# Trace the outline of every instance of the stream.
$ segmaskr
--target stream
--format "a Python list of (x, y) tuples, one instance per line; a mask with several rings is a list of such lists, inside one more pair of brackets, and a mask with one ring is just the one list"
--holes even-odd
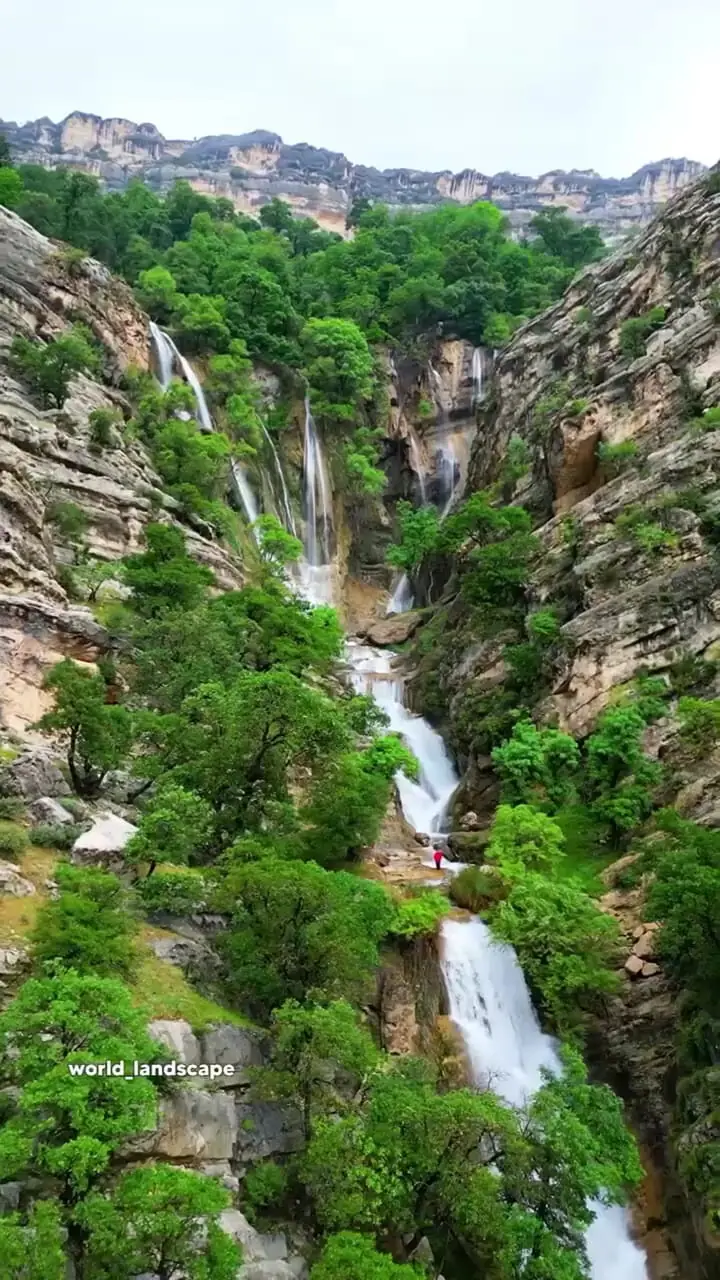
[[(559, 1074), (561, 1066), (555, 1041), (542, 1032), (521, 967), (512, 948), (493, 939), (488, 926), (476, 918), (446, 920), (442, 927), (442, 968), (448, 994), (450, 1015), (462, 1037), (474, 1085), (483, 1089), (490, 1081), (493, 1089), (512, 1106), (522, 1106), (542, 1084), (542, 1069)], [(405, 821), (417, 832), (440, 835), (446, 826), (449, 803), (460, 779), (442, 738), (425, 719), (406, 708), (403, 675), (393, 666), (394, 654), (349, 637), (345, 653), (352, 683), (357, 692), (371, 694), (388, 717), (390, 729), (400, 734), (419, 762), (417, 781), (399, 772), (395, 779)], [(336, 599), (333, 514), (328, 477), (321, 440), (307, 400), (305, 404), (304, 465), (303, 557), (297, 572), (298, 593), (315, 605), (332, 603)], [(632, 1239), (628, 1212), (624, 1208), (594, 1203), (595, 1219), (585, 1235), (592, 1280), (647, 1280), (645, 1253)], [(201, 386), (190, 364), (181, 356), (170, 337), (153, 325), (152, 334), (159, 380), (164, 390), (178, 366), (196, 395), (198, 421), (203, 429), (214, 429)], [(458, 468), (452, 438), (448, 435), (442, 515), (454, 504), (458, 485)], [(251, 527), (259, 508), (243, 467), (233, 464), (233, 481)], [(409, 584), (405, 577), (397, 584), (391, 603), (392, 612), (404, 612), (413, 605)], [(286, 520), (295, 531), (280, 459), (268, 436), (281, 485)], [(482, 360), (472, 358), (476, 399), (482, 396)]]

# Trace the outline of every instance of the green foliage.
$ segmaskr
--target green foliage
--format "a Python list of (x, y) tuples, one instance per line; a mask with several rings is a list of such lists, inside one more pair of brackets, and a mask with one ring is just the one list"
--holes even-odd
[(424, 559), (434, 551), (437, 545), (440, 523), (439, 513), (434, 506), (426, 506), (416, 509), (408, 502), (401, 500), (397, 506), (397, 515), (400, 528), (400, 542), (388, 548), (387, 561), (395, 567), (407, 571), (417, 569)]
[(670, 667), (670, 680), (673, 693), (681, 697), (685, 695), (697, 695), (711, 685), (717, 673), (719, 664), (716, 660), (710, 660), (687, 653), (684, 657)]
[(352, 320), (334, 319), (310, 319), (300, 334), (313, 411), (323, 420), (330, 422), (353, 422), (361, 405), (372, 396), (373, 359), (362, 331)]
[(159, 872), (141, 879), (136, 888), (137, 896), (148, 914), (163, 913), (178, 916), (192, 915), (202, 909), (207, 900), (207, 891), (203, 877), (198, 872)]
[(532, 458), (528, 444), (521, 436), (512, 435), (508, 443), (501, 473), (501, 483), (513, 486), (529, 472)]
[(495, 864), (504, 878), (511, 881), (521, 878), (525, 871), (552, 874), (563, 855), (564, 836), (558, 825), (544, 813), (526, 804), (511, 805), (502, 804), (496, 810), (486, 855), (488, 862)]
[(6, 164), (0, 167), (0, 206), (10, 209), (15, 210), (21, 202), (23, 191), (22, 179), (15, 169)]
[(636, 459), (638, 455), (638, 446), (634, 440), (625, 440), (617, 443), (599, 442), (597, 449), (597, 456), (605, 474), (610, 478), (614, 478), (631, 465)]
[(100, 362), (98, 353), (92, 343), (92, 334), (82, 325), (78, 324), (46, 344), (16, 335), (10, 347), (10, 366), (13, 372), (26, 383), (43, 407), (62, 406), (67, 396), (71, 378), (80, 371), (92, 375), (98, 372)]
[(714, 431), (720, 428), (720, 405), (716, 405), (704, 410), (701, 416), (693, 419), (692, 425), (702, 431)]
[(25, 849), (28, 842), (27, 832), (21, 827), (9, 822), (0, 822), (0, 854), (15, 860)]
[(128, 842), (124, 851), (124, 857), (130, 864), (149, 863), (149, 875), (158, 863), (184, 864), (197, 857), (207, 843), (212, 829), (213, 813), (211, 806), (197, 794), (171, 782), (166, 782), (153, 794), (142, 812), (137, 831)]
[(619, 342), (621, 354), (628, 360), (634, 360), (644, 355), (648, 339), (651, 334), (663, 326), (666, 318), (666, 308), (662, 306), (655, 306), (642, 316), (627, 319), (621, 324)]
[(19, 1213), (8, 1213), (0, 1217), (0, 1274), (8, 1280), (58, 1280), (66, 1274), (66, 1260), (63, 1248), (63, 1235), (60, 1206), (56, 1200), (35, 1200), (25, 1219)]
[(619, 536), (627, 538), (642, 550), (652, 553), (675, 548), (678, 543), (678, 536), (652, 519), (652, 512), (640, 506), (632, 506), (616, 518), (614, 524)]
[[(271, 1064), (258, 1075), (257, 1086), (264, 1097), (285, 1098), (294, 1101), (301, 1110), (306, 1138), (311, 1136), (315, 1117), (336, 1110), (339, 1101), (334, 1072), (339, 1070), (350, 1075), (357, 1086), (376, 1063), (378, 1055), (369, 1032), (359, 1023), (357, 1013), (346, 1000), (337, 1000), (325, 1005), (302, 1005), (294, 1000), (288, 1000), (274, 1012), (272, 1023), (273, 1046)], [(328, 1064), (332, 1064), (333, 1072), (328, 1072)]]
[(710, 752), (720, 739), (720, 700), (707, 700), (691, 697), (682, 697), (678, 704), (678, 712), (681, 722), (680, 737), (683, 743), (694, 757), (701, 758)]
[(328, 1237), (321, 1256), (311, 1270), (310, 1280), (418, 1280), (421, 1274), (415, 1266), (395, 1263), (389, 1254), (378, 1252), (371, 1237), (356, 1232), (346, 1231)]
[(545, 210), (533, 217), (530, 222), (530, 229), (538, 239), (546, 252), (575, 269), (595, 261), (604, 255), (605, 247), (597, 227), (579, 225), (577, 221), (568, 215), (564, 208), (559, 207)]
[(704, 181), (706, 194), (712, 196), (720, 193), (720, 170), (715, 166), (706, 177)]
[(345, 752), (320, 776), (302, 813), (308, 827), (304, 840), (307, 856), (326, 866), (339, 865), (376, 841), (391, 796), (393, 776), (400, 769), (410, 776), (416, 775), (417, 763), (400, 739), (391, 734), (375, 739), (363, 752)]
[(45, 516), (47, 521), (54, 525), (59, 535), (70, 543), (75, 544), (82, 542), (88, 526), (88, 519), (84, 512), (77, 504), (67, 501), (59, 501), (49, 504), (46, 509)]
[(344, 872), (328, 872), (313, 863), (290, 862), (270, 855), (258, 862), (239, 863), (228, 876), (222, 891), (236, 908), (224, 948), (229, 967), (231, 989), (253, 1014), (264, 1016), (288, 999), (303, 1000), (311, 990), (329, 999), (363, 997), (378, 959), (377, 945), (392, 925), (394, 909), (382, 885), (362, 881)]
[(23, 798), (18, 796), (2, 796), (0, 799), (0, 820), (15, 820), (23, 817), (25, 813), (25, 802)]
[(234, 1280), (241, 1260), (241, 1248), (216, 1224), (217, 1215), (230, 1204), (230, 1196), (217, 1180), (185, 1169), (160, 1163), (124, 1173), (110, 1194), (92, 1193), (78, 1207), (75, 1217), (86, 1236), (86, 1274), (89, 1280), (129, 1280), (142, 1272), (168, 1278), (181, 1274), (189, 1280)]
[(99, 408), (90, 412), (88, 420), (89, 424), (91, 445), (99, 451), (106, 448), (112, 448), (115, 441), (114, 433), (118, 430), (119, 420), (117, 413), (108, 409)]
[(674, 977), (684, 986), (697, 994), (703, 1006), (717, 1015), (720, 1011), (720, 949), (717, 926), (720, 916), (720, 837), (716, 831), (684, 820), (672, 811), (663, 811), (657, 822), (664, 836), (654, 858), (655, 872), (648, 899), (649, 917), (662, 923), (658, 944), (660, 953)]
[(280, 571), (288, 564), (295, 563), (301, 558), (303, 551), (302, 541), (285, 530), (277, 517), (271, 514), (263, 514), (255, 521), (254, 528), (258, 535), (262, 557), (273, 568)]
[(54, 873), (60, 894), (42, 908), (32, 935), (33, 957), (37, 966), (61, 964), (82, 974), (96, 974), (102, 977), (119, 976), (125, 978), (131, 975), (135, 962), (133, 946), (134, 927), (125, 890), (116, 876), (94, 868), (83, 869), (62, 863)]
[(487, 866), (469, 865), (452, 878), (449, 890), (450, 899), (458, 906), (476, 914), (493, 905), (507, 894), (507, 886), (495, 870)]
[(608, 823), (614, 836), (630, 831), (649, 815), (653, 807), (653, 793), (662, 776), (661, 766), (643, 753), (642, 742), (646, 721), (637, 705), (609, 707), (600, 717), (596, 731), (588, 739), (586, 754), (585, 786), (594, 815)]
[(463, 570), (462, 591), (471, 604), (481, 606), (492, 604), (499, 607), (512, 608), (522, 603), (530, 564), (539, 547), (538, 539), (531, 533), (532, 523), (529, 513), (520, 506), (497, 506), (488, 492), (478, 490), (444, 521), (438, 539), (439, 550), (455, 553), (459, 557)]
[(69, 822), (67, 823), (41, 823), (30, 828), (29, 835), (32, 844), (39, 847), (47, 847), (65, 851), (70, 850), (77, 839), (85, 831), (85, 826), (80, 823)]
[(449, 904), (444, 894), (431, 889), (421, 891), (401, 901), (398, 905), (394, 922), (390, 931), (394, 935), (410, 939), (422, 935), (435, 935), (442, 920), (448, 914)]
[(492, 761), (501, 779), (503, 800), (510, 804), (531, 804), (548, 805), (552, 810), (570, 802), (575, 791), (580, 761), (580, 751), (572, 736), (555, 729), (539, 729), (529, 721), (521, 720), (513, 729), (511, 737), (503, 744), (492, 751)]
[(133, 735), (132, 717), (126, 707), (106, 703), (106, 684), (101, 674), (92, 674), (71, 660), (66, 659), (52, 667), (44, 679), (44, 687), (53, 693), (55, 706), (38, 721), (36, 727), (43, 732), (58, 735), (66, 748), (68, 765), (73, 786), (77, 793), (84, 796), (98, 795), (107, 771), (120, 767), (129, 752)]
[(5, 1176), (52, 1174), (61, 1181), (68, 1202), (85, 1192), (106, 1170), (112, 1154), (131, 1134), (154, 1127), (156, 1107), (154, 1088), (147, 1079), (70, 1074), (69, 1063), (156, 1061), (157, 1047), (146, 1034), (143, 1015), (133, 1008), (127, 990), (118, 981), (68, 971), (52, 977), (27, 979), (9, 1008), (0, 1017), (0, 1042), (4, 1075), (8, 1082), (21, 1088), (16, 1110), (0, 1131), (0, 1157)]
[(596, 997), (614, 991), (617, 980), (614, 972), (618, 934), (617, 922), (601, 911), (589, 897), (574, 885), (550, 880), (541, 875), (531, 873), (518, 877), (508, 898), (494, 910), (491, 919), (492, 932), (513, 947), (541, 1010), (552, 1027), (564, 1035), (575, 1034), (582, 1024), (583, 1012), (591, 1008)]
[(276, 1208), (283, 1200), (287, 1192), (288, 1178), (284, 1168), (271, 1160), (267, 1160), (249, 1170), (244, 1179), (244, 1200), (254, 1218), (266, 1210)]
[(205, 566), (199, 565), (186, 553), (184, 536), (178, 528), (161, 524), (150, 524), (145, 529), (146, 552), (126, 557), (124, 564), (124, 580), (133, 592), (132, 606), (137, 612), (146, 617), (153, 617), (167, 610), (190, 609), (200, 604), (205, 596), (207, 587), (214, 583), (214, 576)]

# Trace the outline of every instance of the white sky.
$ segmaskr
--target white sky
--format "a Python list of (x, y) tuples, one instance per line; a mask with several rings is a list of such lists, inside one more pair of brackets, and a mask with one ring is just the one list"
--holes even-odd
[(594, 168), (605, 176), (626, 176), (645, 162), (682, 154), (709, 164), (720, 158), (717, 66), (720, 59), (720, 3), (716, 0), (445, 0), (241, 0), (0, 0), (2, 59), (0, 118), (25, 120), (47, 115), (56, 121), (75, 109), (155, 123), (166, 136), (186, 138), (264, 128), (280, 133), (286, 142), (304, 141), (345, 153), (351, 160), (380, 167), (413, 167), (432, 170), (471, 167), (490, 174), (505, 169), (532, 175), (554, 168)]

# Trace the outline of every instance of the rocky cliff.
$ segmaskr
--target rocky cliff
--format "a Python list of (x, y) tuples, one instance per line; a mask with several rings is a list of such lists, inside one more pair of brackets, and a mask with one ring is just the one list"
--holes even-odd
[(474, 170), (429, 172), (406, 169), (381, 170), (351, 163), (344, 155), (302, 143), (289, 146), (276, 134), (261, 130), (239, 135), (208, 136), (191, 141), (166, 139), (154, 125), (75, 112), (56, 124), (45, 117), (22, 125), (0, 121), (17, 161), (53, 166), (68, 165), (96, 174), (111, 188), (119, 188), (136, 175), (158, 190), (165, 190), (177, 179), (187, 179), (198, 191), (231, 199), (236, 209), (253, 213), (274, 196), (286, 200), (298, 214), (310, 216), (327, 228), (345, 234), (345, 218), (354, 199), (364, 197), (398, 206), (420, 207), (450, 200), (463, 204), (489, 199), (508, 214), (514, 226), (521, 227), (542, 208), (564, 206), (582, 221), (597, 224), (608, 239), (616, 239), (647, 224), (657, 210), (704, 171), (702, 164), (686, 159), (665, 159), (643, 167), (624, 179), (603, 178), (593, 171), (552, 171), (535, 178), (505, 172), (489, 176)]
[[(0, 728), (19, 730), (36, 720), (46, 707), (41, 686), (44, 671), (62, 656), (93, 660), (104, 646), (104, 630), (88, 608), (69, 603), (61, 570), (77, 553), (52, 518), (58, 503), (72, 503), (85, 517), (84, 547), (89, 556), (112, 561), (138, 547), (144, 525), (153, 518), (173, 519), (174, 502), (160, 491), (160, 483), (141, 444), (117, 431), (111, 449), (95, 450), (90, 437), (89, 413), (105, 406), (129, 417), (129, 406), (118, 385), (126, 367), (148, 368), (149, 349), (148, 319), (138, 308), (129, 289), (91, 258), (78, 262), (7, 210), (0, 208), (0, 684), (3, 690)], [(61, 410), (41, 410), (7, 368), (9, 345), (16, 334), (50, 340), (80, 320), (91, 330), (104, 356), (100, 382), (78, 375)], [(227, 587), (240, 582), (240, 567), (198, 529), (185, 528), (190, 547)]]

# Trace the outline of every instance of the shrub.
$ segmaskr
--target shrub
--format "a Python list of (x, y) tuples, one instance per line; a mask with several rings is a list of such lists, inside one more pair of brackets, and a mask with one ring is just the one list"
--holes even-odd
[(88, 521), (84, 512), (76, 503), (61, 500), (53, 502), (46, 507), (45, 516), (46, 520), (54, 525), (61, 537), (72, 543), (80, 541), (83, 537), (87, 529)]
[(682, 697), (677, 705), (681, 722), (680, 737), (683, 743), (694, 757), (701, 757), (714, 747), (720, 738), (720, 700), (706, 700), (694, 697)]
[(652, 510), (637, 505), (630, 507), (615, 519), (614, 526), (618, 535), (632, 542), (642, 550), (652, 553), (676, 547), (678, 543), (677, 535), (651, 519)]
[(687, 655), (670, 667), (670, 679), (673, 692), (679, 696), (690, 695), (695, 695), (710, 685), (714, 678), (720, 665), (717, 661), (700, 658), (693, 655)]
[(720, 194), (720, 167), (715, 167), (710, 171), (705, 180), (705, 190), (707, 195), (715, 195)]
[(642, 316), (628, 319), (620, 326), (620, 351), (629, 360), (637, 359), (644, 354), (648, 339), (654, 331), (662, 327), (666, 317), (666, 309), (662, 306), (656, 306)]
[(19, 826), (9, 823), (0, 822), (0, 856), (6, 856), (12, 859), (17, 857), (23, 852), (27, 845), (27, 833)]
[(720, 405), (716, 405), (704, 410), (700, 416), (693, 419), (692, 425), (702, 431), (714, 431), (720, 428)]
[(90, 413), (89, 417), (90, 439), (93, 446), (98, 450), (114, 446), (114, 430), (118, 421), (117, 415), (113, 410), (98, 408)]
[(13, 796), (0, 797), (0, 819), (7, 820), (15, 820), (23, 817), (25, 810), (25, 803), (21, 797)]
[(636, 459), (638, 452), (638, 446), (634, 440), (626, 440), (614, 444), (609, 442), (600, 442), (597, 449), (597, 456), (599, 461), (608, 477), (613, 478), (618, 475)]
[(82, 371), (92, 374), (98, 372), (99, 356), (93, 344), (91, 332), (82, 325), (75, 325), (65, 333), (46, 344), (16, 335), (10, 349), (10, 365), (14, 372), (26, 382), (43, 407), (62, 407), (67, 395), (70, 381), (73, 375)]
[(396, 917), (390, 930), (392, 934), (411, 939), (421, 934), (434, 934), (440, 922), (449, 910), (448, 901), (442, 893), (431, 890), (425, 890), (399, 904)]
[(452, 880), (449, 891), (450, 898), (458, 906), (468, 910), (475, 914), (495, 904), (503, 897), (507, 890), (500, 876), (494, 869), (472, 865), (464, 868)]
[(64, 851), (70, 850), (76, 840), (85, 829), (85, 825), (78, 823), (41, 823), (30, 828), (29, 836), (32, 844), (36, 846), (53, 848)]
[(283, 1199), (286, 1193), (288, 1179), (285, 1170), (274, 1162), (270, 1160), (259, 1165), (247, 1173), (244, 1183), (245, 1200), (249, 1208), (255, 1213), (278, 1205)]
[(204, 905), (207, 893), (202, 875), (190, 871), (176, 872), (157, 871), (151, 876), (145, 877), (137, 886), (137, 894), (146, 911), (150, 914), (164, 912), (177, 916), (189, 915), (201, 909)]

